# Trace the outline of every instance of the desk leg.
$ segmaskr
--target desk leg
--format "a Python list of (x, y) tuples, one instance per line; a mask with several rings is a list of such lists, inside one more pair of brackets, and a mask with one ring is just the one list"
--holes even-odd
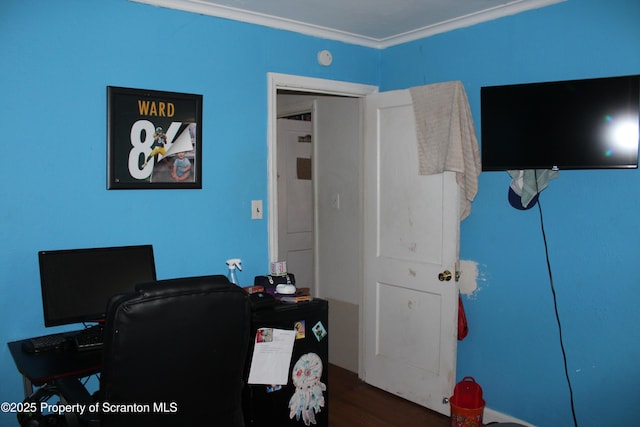
[(25, 398), (26, 398), (30, 397), (33, 393), (33, 387), (32, 383), (27, 377), (23, 375), (23, 386), (24, 394)]

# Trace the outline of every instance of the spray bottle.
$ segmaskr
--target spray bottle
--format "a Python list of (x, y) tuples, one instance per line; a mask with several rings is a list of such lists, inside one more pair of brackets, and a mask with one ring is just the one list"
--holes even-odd
[(228, 275), (229, 281), (237, 285), (238, 285), (238, 282), (236, 274), (236, 268), (241, 271), (242, 270), (241, 263), (241, 259), (235, 258), (233, 259), (228, 259), (226, 262), (227, 266), (228, 264), (229, 271)]

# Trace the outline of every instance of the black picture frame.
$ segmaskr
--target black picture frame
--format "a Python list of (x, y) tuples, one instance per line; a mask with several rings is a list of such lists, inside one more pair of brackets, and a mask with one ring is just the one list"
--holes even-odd
[(202, 189), (202, 112), (203, 96), (199, 95), (174, 92), (107, 86), (107, 189)]

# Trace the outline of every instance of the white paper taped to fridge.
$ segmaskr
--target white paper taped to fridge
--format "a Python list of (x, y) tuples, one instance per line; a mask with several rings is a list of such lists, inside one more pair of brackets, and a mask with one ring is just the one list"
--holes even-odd
[(249, 375), (248, 384), (281, 385), (288, 384), (289, 368), (292, 356), (295, 337), (295, 331), (270, 328), (259, 328), (256, 332), (256, 337)]

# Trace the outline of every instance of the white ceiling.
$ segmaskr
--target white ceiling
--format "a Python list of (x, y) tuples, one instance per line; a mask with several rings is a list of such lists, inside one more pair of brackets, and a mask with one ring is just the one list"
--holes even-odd
[(370, 47), (383, 48), (509, 15), (561, 2), (566, 0), (130, 0), (137, 2), (246, 22)]

